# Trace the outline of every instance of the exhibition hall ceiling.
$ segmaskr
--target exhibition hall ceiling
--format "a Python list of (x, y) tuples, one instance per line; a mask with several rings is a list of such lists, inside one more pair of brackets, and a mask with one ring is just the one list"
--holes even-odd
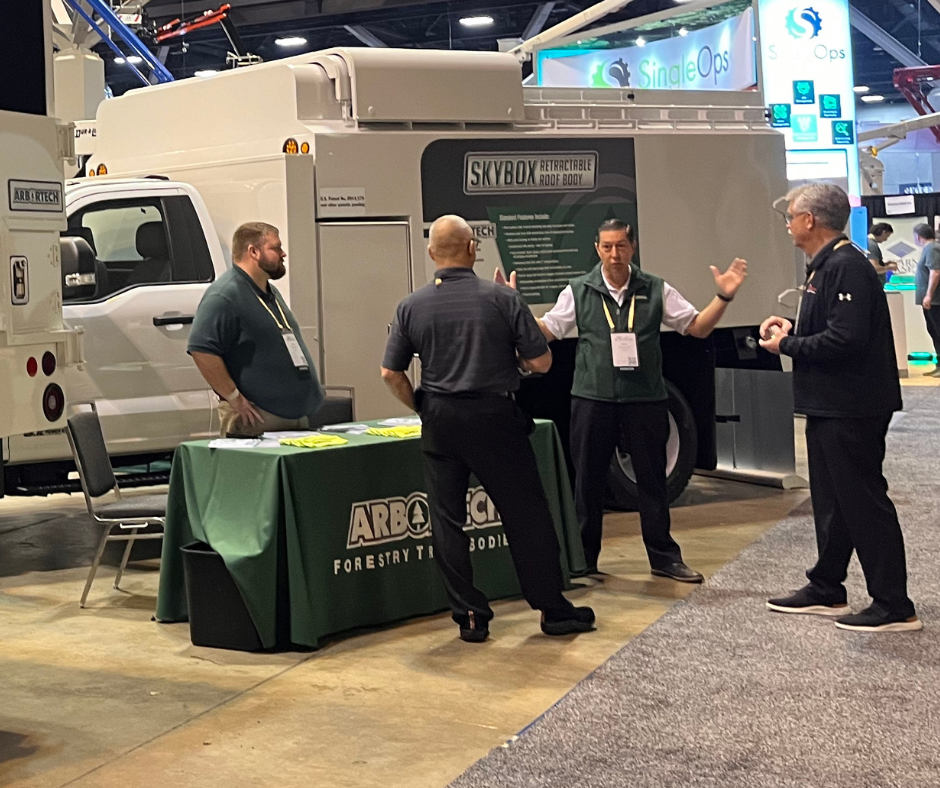
[[(417, 2), (413, 0), (230, 0), (230, 15), (247, 49), (266, 61), (336, 46), (364, 46), (361, 35), (394, 47), (447, 48), (470, 50), (498, 50), (500, 40), (518, 39), (541, 11), (545, 29), (593, 5), (596, 0), (562, 0), (553, 3), (540, 0), (455, 0), (451, 2)], [(870, 18), (898, 42), (930, 64), (940, 63), (940, 15), (927, 0), (851, 0), (851, 6)], [(215, 25), (164, 42), (170, 45), (166, 65), (177, 79), (203, 72), (226, 69), (226, 53), (231, 49), (221, 26)], [(887, 101), (904, 101), (892, 86), (892, 71), (902, 64), (859, 32), (852, 30), (857, 84), (869, 85), (870, 93), (883, 95)], [(222, 4), (216, 0), (151, 0), (144, 8), (144, 25), (138, 32), (154, 50), (153, 32), (176, 19), (189, 20)], [(114, 62), (114, 54), (101, 43), (96, 48), (107, 63), (107, 81), (116, 95), (140, 84), (126, 66)], [(623, 10), (604, 19), (600, 25), (641, 16), (683, 5), (675, 0), (635, 0)], [(491, 17), (492, 23), (469, 26), (459, 20), (474, 17)], [(811, 7), (813, 0), (794, 0), (794, 6)]]

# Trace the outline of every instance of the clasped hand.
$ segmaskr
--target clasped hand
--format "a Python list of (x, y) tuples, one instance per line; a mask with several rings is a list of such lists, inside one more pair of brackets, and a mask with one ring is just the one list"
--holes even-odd
[(785, 337), (789, 335), (793, 328), (791, 321), (778, 316), (773, 316), (766, 319), (760, 326), (760, 346), (772, 353), (780, 355), (780, 343)]

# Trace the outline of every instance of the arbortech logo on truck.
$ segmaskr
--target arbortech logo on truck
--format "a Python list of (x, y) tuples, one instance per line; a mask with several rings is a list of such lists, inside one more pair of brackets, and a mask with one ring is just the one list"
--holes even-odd
[[(334, 575), (382, 568), (391, 565), (433, 558), (433, 546), (420, 543), (431, 534), (431, 518), (426, 493), (414, 492), (406, 497), (393, 497), (353, 503), (351, 507), (346, 552), (401, 542), (406, 544), (395, 548), (335, 559), (333, 563)], [(479, 535), (472, 532), (501, 526), (501, 520), (491, 499), (481, 486), (467, 491), (467, 517), (464, 529), (469, 533), (471, 552), (505, 547), (509, 544), (504, 534)], [(410, 540), (418, 542), (412, 546)]]
[(8, 181), (10, 211), (19, 211), (60, 212), (63, 210), (62, 187), (59, 183), (49, 182), (16, 180), (12, 179)]

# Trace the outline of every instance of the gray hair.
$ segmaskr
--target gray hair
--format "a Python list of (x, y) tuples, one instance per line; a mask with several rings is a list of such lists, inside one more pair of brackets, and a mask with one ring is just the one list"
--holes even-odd
[(795, 202), (795, 210), (811, 213), (822, 226), (840, 232), (844, 230), (849, 220), (851, 213), (851, 208), (848, 197), (842, 189), (835, 185), (827, 183), (818, 182), (803, 185), (790, 190), (786, 196), (787, 202)]

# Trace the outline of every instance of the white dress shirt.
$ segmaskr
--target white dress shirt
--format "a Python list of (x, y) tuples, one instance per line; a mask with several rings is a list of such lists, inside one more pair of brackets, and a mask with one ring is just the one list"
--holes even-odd
[[(664, 299), (662, 324), (668, 328), (674, 330), (683, 335), (687, 333), (689, 325), (698, 313), (694, 306), (683, 297), (674, 287), (664, 282)], [(572, 287), (570, 283), (560, 294), (554, 306), (541, 319), (550, 332), (557, 338), (562, 339), (576, 327), (576, 310)], [(608, 281), (602, 272), (603, 280), (610, 294), (616, 301), (619, 306), (623, 305), (626, 291), (629, 285), (629, 278), (622, 288), (617, 288)]]

